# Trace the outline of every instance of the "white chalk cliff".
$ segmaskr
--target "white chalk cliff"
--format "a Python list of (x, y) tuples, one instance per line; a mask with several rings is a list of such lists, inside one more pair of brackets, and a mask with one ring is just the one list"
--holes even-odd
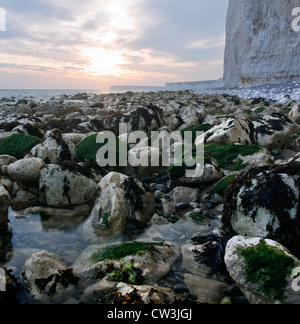
[(224, 78), (225, 86), (230, 87), (253, 85), (265, 83), (283, 83), (293, 80), (300, 80), (300, 0), (229, 0), (229, 7), (227, 16), (226, 37), (226, 43), (224, 71)]

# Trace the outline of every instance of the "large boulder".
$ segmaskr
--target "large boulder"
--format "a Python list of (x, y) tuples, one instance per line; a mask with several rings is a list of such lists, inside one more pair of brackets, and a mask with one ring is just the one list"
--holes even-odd
[(24, 283), (31, 293), (38, 299), (44, 302), (53, 302), (58, 303), (64, 301), (68, 298), (74, 296), (75, 290), (75, 285), (79, 279), (73, 276), (71, 269), (68, 269), (64, 261), (59, 257), (53, 254), (51, 254), (45, 251), (41, 251), (32, 255), (26, 262), (24, 268)]
[(286, 116), (279, 113), (269, 114), (262, 117), (264, 118), (253, 121), (252, 123), (254, 131), (253, 130), (254, 144), (259, 146), (270, 150), (275, 149), (282, 149), (291, 143), (293, 135), (297, 129), (297, 126)]
[(50, 164), (41, 170), (40, 181), (40, 189), (41, 199), (44, 204), (50, 207), (66, 207), (74, 205), (79, 205), (87, 203), (94, 199), (97, 191), (97, 185), (94, 180), (76, 172), (53, 164)]
[[(221, 124), (214, 127), (204, 134), (204, 140), (205, 144), (209, 144), (226, 145), (230, 143), (249, 144), (254, 144), (252, 134), (251, 127), (251, 123), (248, 119), (241, 117), (233, 117), (235, 118), (230, 118)], [(200, 144), (201, 137), (196, 140), (196, 145)]]
[(7, 191), (3, 186), (4, 185), (0, 185), (0, 231), (4, 230), (7, 226), (8, 220), (8, 210), (11, 202), (9, 193)]
[(292, 16), (293, 9), (299, 6), (299, 1), (295, 0), (286, 1), (282, 0), (251, 1), (245, 0), (230, 0), (227, 18), (226, 35), (226, 44), (224, 68), (224, 78), (225, 86), (232, 87), (253, 85), (260, 83), (272, 83), (277, 82), (281, 83), (300, 79), (300, 59), (298, 54), (300, 50), (299, 35), (292, 27), (292, 22), (297, 18)]
[(98, 278), (99, 279), (107, 277), (111, 281), (125, 282), (132, 284), (138, 284), (153, 285), (170, 271), (172, 264), (177, 260), (180, 255), (179, 247), (172, 243), (167, 242), (163, 243), (155, 242), (136, 242), (126, 243), (122, 243), (108, 244), (100, 246), (91, 246), (84, 251), (81, 256), (77, 259), (73, 265), (74, 273), (80, 277)]
[(257, 238), (250, 238), (242, 236), (234, 236), (228, 243), (226, 247), (225, 260), (228, 272), (251, 304), (276, 304), (280, 303), (293, 304), (300, 304), (300, 297), (298, 283), (300, 279), (300, 261), (294, 256), (283, 246), (277, 242), (267, 239)]
[(155, 203), (154, 196), (150, 193), (146, 192), (141, 183), (125, 175), (115, 172), (111, 172), (101, 180), (100, 184), (101, 192), (97, 199), (93, 210), (85, 227), (87, 229), (91, 227), (97, 232), (103, 232), (115, 235), (120, 235), (124, 229), (126, 221), (137, 222), (146, 225), (151, 219), (155, 211)]
[(295, 161), (288, 164), (271, 167), (260, 167), (254, 168), (236, 178), (229, 187), (226, 193), (223, 220), (227, 228), (232, 228), (234, 232), (241, 235), (274, 239), (288, 248), (298, 256), (300, 253), (300, 207), (299, 203), (300, 181), (300, 163)]

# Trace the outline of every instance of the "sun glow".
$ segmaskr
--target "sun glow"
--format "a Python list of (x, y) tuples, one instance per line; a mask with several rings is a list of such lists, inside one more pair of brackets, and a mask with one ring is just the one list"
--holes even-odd
[(89, 61), (85, 67), (85, 71), (98, 75), (119, 75), (125, 72), (121, 67), (122, 64), (125, 64), (125, 61), (122, 55), (121, 51), (106, 49), (104, 48), (93, 47), (89, 48), (84, 48), (82, 52), (83, 54)]

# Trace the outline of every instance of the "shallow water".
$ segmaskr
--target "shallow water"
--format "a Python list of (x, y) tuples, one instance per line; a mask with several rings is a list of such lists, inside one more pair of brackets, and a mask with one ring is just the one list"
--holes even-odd
[[(206, 233), (211, 231), (218, 227), (219, 220), (214, 220), (203, 226), (197, 225), (190, 220), (181, 219), (176, 224), (154, 225), (146, 229), (142, 230), (127, 231), (122, 237), (111, 239), (95, 238), (85, 237), (83, 229), (86, 219), (80, 218), (71, 222), (62, 222), (61, 218), (56, 219), (50, 218), (44, 218), (39, 214), (33, 214), (25, 215), (22, 211), (16, 212), (11, 209), (9, 211), (9, 222), (10, 235), (0, 238), (0, 265), (13, 269), (13, 274), (22, 282), (22, 274), (25, 262), (34, 253), (43, 250), (53, 253), (63, 258), (68, 267), (72, 267), (73, 263), (88, 246), (95, 244), (100, 244), (121, 241), (133, 241), (138, 239), (142, 239), (152, 241), (170, 241), (181, 245), (190, 242), (191, 237), (199, 232)], [(23, 287), (17, 297), (20, 303), (36, 303), (28, 291)], [(78, 289), (78, 293), (77, 300), (79, 300), (84, 288), (81, 284)]]

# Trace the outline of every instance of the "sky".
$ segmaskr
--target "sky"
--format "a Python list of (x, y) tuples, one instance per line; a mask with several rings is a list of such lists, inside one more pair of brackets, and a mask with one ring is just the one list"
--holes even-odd
[(108, 89), (113, 85), (147, 85), (162, 86), (168, 82), (181, 82), (219, 79), (223, 74), (223, 61), (225, 45), (225, 26), (228, 0), (71, 0), (0, 0), (0, 22), (4, 11), (6, 18), (6, 31), (0, 31), (0, 89)]

